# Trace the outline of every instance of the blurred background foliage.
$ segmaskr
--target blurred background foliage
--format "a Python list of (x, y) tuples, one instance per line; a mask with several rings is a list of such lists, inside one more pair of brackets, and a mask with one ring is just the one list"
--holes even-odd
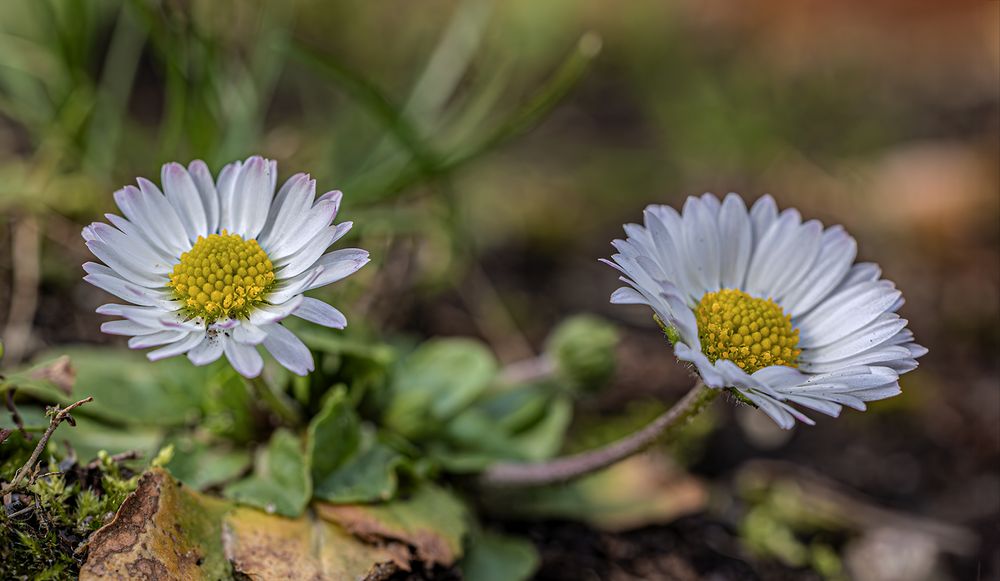
[(596, 262), (648, 202), (680, 204), (689, 193), (738, 191), (752, 199), (764, 192), (828, 223), (842, 223), (860, 241), (861, 259), (878, 261), (909, 299), (902, 312), (930, 353), (903, 383), (904, 395), (813, 429), (782, 433), (746, 410), (717, 406), (722, 417), (690, 459), (694, 473), (725, 483), (749, 457), (767, 456), (810, 466), (893, 507), (972, 527), (983, 537), (978, 553), (946, 559), (953, 574), (998, 570), (996, 518), (1000, 510), (1000, 394), (996, 353), (1000, 347), (1000, 200), (999, 189), (1000, 6), (996, 2), (761, 0), (736, 5), (721, 1), (428, 0), (420, 3), (299, 0), (287, 2), (192, 0), (6, 0), (0, 7), (0, 313), (6, 367), (68, 343), (116, 343), (98, 332), (101, 318), (92, 311), (108, 297), (81, 282), (79, 265), (89, 258), (78, 232), (114, 208), (111, 193), (138, 176), (156, 177), (163, 162), (203, 158), (215, 172), (226, 162), (255, 153), (277, 159), (282, 177), (308, 170), (323, 188), (345, 191), (344, 218), (355, 221), (351, 244), (370, 249), (375, 263), (329, 292), (361, 337), (395, 331), (414, 336), (469, 335), (484, 339), (505, 365), (540, 353), (552, 328), (566, 315), (586, 310), (615, 319), (623, 328), (614, 388), (578, 401), (578, 426), (619, 416), (642, 417), (687, 389), (686, 372), (674, 363), (644, 311), (608, 307), (615, 274)]

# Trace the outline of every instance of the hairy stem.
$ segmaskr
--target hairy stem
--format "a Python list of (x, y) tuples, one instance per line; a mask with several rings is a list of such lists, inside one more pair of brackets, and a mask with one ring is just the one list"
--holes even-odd
[(700, 380), (686, 395), (667, 411), (659, 416), (644, 428), (617, 441), (597, 449), (538, 463), (497, 463), (486, 469), (479, 477), (479, 482), (483, 487), (500, 488), (531, 487), (555, 484), (569, 481), (600, 470), (632, 456), (648, 448), (672, 429), (683, 425), (702, 411), (716, 398), (720, 390), (708, 388)]
[(244, 378), (251, 390), (257, 393), (261, 400), (265, 403), (269, 410), (279, 418), (283, 424), (294, 427), (301, 423), (301, 416), (294, 402), (271, 386), (261, 375), (254, 378)]

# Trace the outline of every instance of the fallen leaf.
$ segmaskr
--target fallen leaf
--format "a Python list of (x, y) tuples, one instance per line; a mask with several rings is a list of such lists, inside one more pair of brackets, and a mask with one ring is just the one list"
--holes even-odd
[(418, 487), (408, 498), (398, 498), (387, 503), (364, 505), (336, 505), (316, 502), (315, 509), (321, 517), (340, 526), (357, 536), (370, 542), (397, 541), (413, 547), (416, 558), (430, 566), (436, 565), (451, 566), (462, 556), (462, 540), (467, 531), (468, 516), (464, 504), (445, 489), (429, 484)]
[(76, 380), (76, 371), (71, 362), (69, 356), (63, 355), (50, 362), (44, 364), (34, 369), (29, 373), (33, 380), (47, 381), (51, 383), (67, 396), (71, 394), (74, 385)]
[[(401, 570), (411, 570), (410, 537), (394, 540), (388, 535), (356, 536), (334, 521), (318, 518), (312, 511), (297, 519), (288, 519), (199, 493), (177, 482), (164, 469), (153, 469), (142, 477), (135, 492), (127, 498), (112, 521), (95, 533), (90, 542), (88, 557), (81, 570), (80, 578), (85, 581), (139, 579), (165, 580), (278, 579), (356, 579), (364, 581), (381, 581)], [(395, 519), (388, 519), (383, 529), (396, 535), (401, 522), (410, 523), (408, 530), (418, 539), (433, 535), (434, 524), (425, 529), (412, 523), (413, 515), (424, 513), (404, 505)], [(430, 514), (441, 514), (445, 523), (455, 524), (447, 511), (448, 501), (441, 498), (442, 492), (421, 495)], [(458, 537), (453, 538), (444, 533), (440, 542), (451, 551), (460, 546), (464, 521)], [(373, 514), (386, 519), (386, 512), (377, 510)]]
[(125, 500), (112, 521), (97, 531), (90, 540), (88, 557), (80, 572), (80, 580), (142, 579), (221, 579), (230, 577), (230, 568), (221, 549), (222, 516), (231, 506), (226, 502), (190, 492), (175, 481), (162, 469), (153, 469), (141, 478), (135, 491)]
[(272, 516), (250, 508), (238, 508), (226, 516), (222, 536), (225, 555), (235, 573), (254, 580), (289, 579), (305, 580), (344, 579), (363, 579), (372, 581), (385, 578), (400, 569), (409, 570), (409, 552), (404, 546), (394, 543), (375, 545), (362, 542), (340, 527), (309, 515), (294, 520)]

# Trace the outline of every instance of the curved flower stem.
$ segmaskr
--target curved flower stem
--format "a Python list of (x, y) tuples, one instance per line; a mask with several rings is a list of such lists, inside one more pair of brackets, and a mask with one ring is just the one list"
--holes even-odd
[(299, 411), (293, 402), (280, 393), (265, 380), (260, 376), (253, 378), (244, 378), (244, 379), (252, 391), (256, 392), (266, 405), (281, 421), (284, 425), (293, 426), (298, 426), (301, 422), (301, 417)]
[(485, 470), (479, 477), (479, 482), (483, 487), (500, 488), (531, 487), (563, 483), (605, 468), (645, 450), (672, 429), (683, 425), (706, 408), (722, 390), (708, 388), (700, 380), (696, 385), (677, 403), (642, 429), (617, 441), (597, 449), (538, 463), (496, 463)]

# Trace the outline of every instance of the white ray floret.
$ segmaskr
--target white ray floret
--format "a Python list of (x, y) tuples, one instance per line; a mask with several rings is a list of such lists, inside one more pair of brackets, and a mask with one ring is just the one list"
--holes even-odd
[(676, 357), (692, 364), (707, 387), (730, 388), (758, 407), (783, 428), (791, 428), (796, 420), (813, 424), (796, 406), (837, 417), (844, 405), (863, 411), (867, 402), (900, 394), (899, 375), (914, 369), (926, 349), (915, 343), (906, 321), (896, 314), (904, 299), (891, 281), (883, 280), (877, 264), (855, 263), (857, 244), (839, 225), (825, 228), (816, 220), (803, 221), (796, 209), (779, 212), (771, 196), (760, 197), (749, 211), (740, 195), (730, 194), (721, 202), (712, 194), (688, 198), (681, 213), (666, 205), (651, 205), (644, 211), (644, 225), (626, 224), (626, 239), (612, 242), (617, 251), (607, 263), (623, 273), (621, 280), (629, 285), (613, 292), (611, 303), (649, 305), (673, 342)]
[(300, 376), (314, 370), (314, 361), (306, 345), (280, 323), (290, 315), (339, 330), (348, 324), (340, 310), (302, 293), (336, 282), (357, 271), (370, 260), (366, 251), (352, 248), (326, 251), (350, 230), (352, 222), (333, 224), (341, 202), (341, 192), (333, 191), (316, 198), (316, 184), (306, 173), (293, 175), (276, 193), (277, 163), (257, 156), (225, 166), (215, 180), (203, 161), (194, 161), (186, 168), (174, 162), (163, 166), (161, 176), (162, 190), (145, 178), (113, 194), (123, 216), (107, 214), (108, 223), (93, 223), (81, 233), (89, 249), (104, 263), (84, 263), (85, 280), (130, 304), (111, 304), (100, 307), (97, 312), (122, 318), (102, 324), (103, 332), (131, 337), (129, 346), (136, 349), (157, 348), (147, 354), (151, 361), (184, 354), (196, 365), (205, 365), (225, 356), (237, 371), (248, 378), (259, 375), (264, 364), (258, 346), (262, 346), (282, 365)]

